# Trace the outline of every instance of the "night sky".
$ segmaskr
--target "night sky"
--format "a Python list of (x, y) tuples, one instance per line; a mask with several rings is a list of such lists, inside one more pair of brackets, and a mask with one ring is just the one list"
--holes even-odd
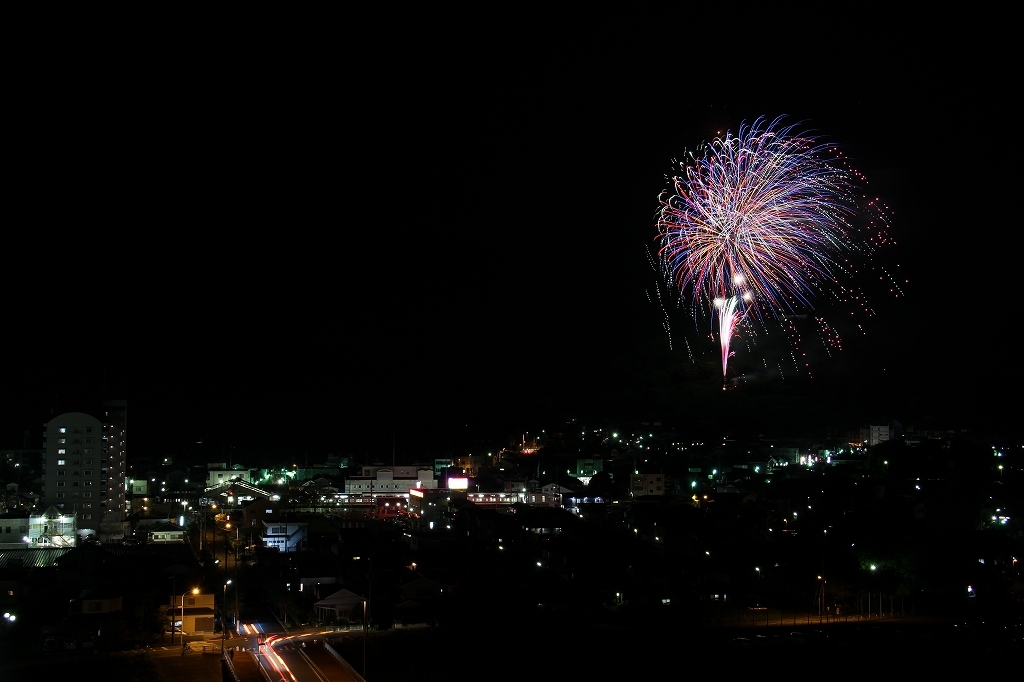
[[(1011, 199), (1009, 97), (990, 84), (1000, 76), (998, 49), (923, 48), (894, 30), (871, 35), (864, 49), (824, 49), (758, 50), (717, 59), (714, 44), (663, 40), (665, 28), (653, 25), (649, 42), (555, 31), (386, 41), (370, 52), (312, 42), (297, 50), (190, 47), (130, 60), (111, 48), (24, 74), (13, 85), (19, 125), (9, 198), (0, 448), (38, 447), (42, 424), (53, 410), (81, 409), (104, 397), (129, 400), (132, 450), (139, 454), (190, 453), (217, 462), (233, 445), (236, 461), (276, 454), (315, 458), (327, 453), (390, 454), (394, 435), (400, 455), (473, 451), (488, 437), (551, 427), (570, 418), (601, 424), (659, 421), (690, 431), (744, 435), (834, 430), (891, 419), (928, 429), (1005, 426), (1020, 373), (1014, 356)], [(878, 298), (865, 336), (845, 333), (842, 353), (813, 358), (814, 379), (757, 380), (724, 395), (715, 372), (717, 348), (682, 310), (671, 313), (674, 350), (669, 351), (660, 309), (647, 300), (658, 281), (644, 254), (654, 243), (658, 198), (676, 157), (744, 121), (780, 115), (841, 145), (891, 210), (896, 247), (884, 255), (907, 279), (905, 299)]]

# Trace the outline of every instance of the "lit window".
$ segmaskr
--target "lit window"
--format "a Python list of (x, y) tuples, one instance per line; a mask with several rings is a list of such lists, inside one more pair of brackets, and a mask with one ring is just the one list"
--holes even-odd
[(58, 459), (57, 461), (57, 465), (59, 466), (63, 466), (66, 464), (66, 460), (62, 459)]
[(58, 454), (62, 454), (60, 455), (66, 454), (66, 449), (62, 448), (58, 449)]

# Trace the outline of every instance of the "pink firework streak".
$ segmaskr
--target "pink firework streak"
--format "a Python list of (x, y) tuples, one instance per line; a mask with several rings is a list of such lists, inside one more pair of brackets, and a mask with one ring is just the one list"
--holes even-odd
[(682, 173), (672, 179), (673, 188), (662, 193), (657, 221), (659, 254), (665, 274), (682, 293), (690, 292), (696, 310), (707, 310), (718, 317), (724, 379), (727, 371), (730, 341), (738, 323), (745, 321), (781, 320), (788, 314), (812, 308), (817, 298), (850, 299), (855, 290), (840, 285), (840, 278), (855, 275), (850, 255), (869, 256), (877, 245), (887, 242), (885, 217), (875, 203), (869, 204), (867, 221), (854, 228), (853, 219), (861, 214), (860, 175), (848, 169), (838, 150), (812, 136), (794, 134), (794, 127), (758, 118), (752, 125), (741, 124), (738, 135), (727, 134), (701, 147), (680, 165)]

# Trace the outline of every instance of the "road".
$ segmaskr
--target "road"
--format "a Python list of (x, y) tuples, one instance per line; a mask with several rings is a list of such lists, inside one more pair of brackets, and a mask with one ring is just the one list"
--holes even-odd
[[(335, 633), (331, 631), (314, 631), (282, 633), (279, 624), (244, 623), (242, 629), (249, 639), (249, 647), (253, 651), (259, 650), (258, 661), (273, 682), (364, 682), (355, 671), (342, 665), (324, 647), (324, 636)], [(278, 632), (270, 632), (274, 628)], [(259, 641), (265, 642), (260, 646)]]

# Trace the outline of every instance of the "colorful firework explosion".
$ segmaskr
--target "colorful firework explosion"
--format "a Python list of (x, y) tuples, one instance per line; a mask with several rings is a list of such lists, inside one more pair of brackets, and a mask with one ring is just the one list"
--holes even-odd
[[(869, 259), (878, 247), (889, 242), (887, 216), (879, 202), (862, 196), (863, 176), (850, 168), (837, 148), (814, 136), (795, 132), (795, 126), (759, 118), (750, 125), (742, 124), (737, 135), (728, 134), (698, 148), (680, 165), (681, 173), (672, 179), (673, 188), (662, 193), (657, 221), (661, 269), (680, 294), (692, 296), (694, 314), (701, 310), (718, 317), (723, 376), (725, 380), (732, 337), (740, 324), (776, 322), (784, 325), (788, 316), (811, 309), (822, 299), (857, 303), (866, 313), (871, 311), (858, 287), (843, 283), (858, 278), (857, 260)], [(838, 341), (831, 328), (818, 325), (834, 348)], [(889, 277), (897, 297), (902, 294), (894, 280)]]

